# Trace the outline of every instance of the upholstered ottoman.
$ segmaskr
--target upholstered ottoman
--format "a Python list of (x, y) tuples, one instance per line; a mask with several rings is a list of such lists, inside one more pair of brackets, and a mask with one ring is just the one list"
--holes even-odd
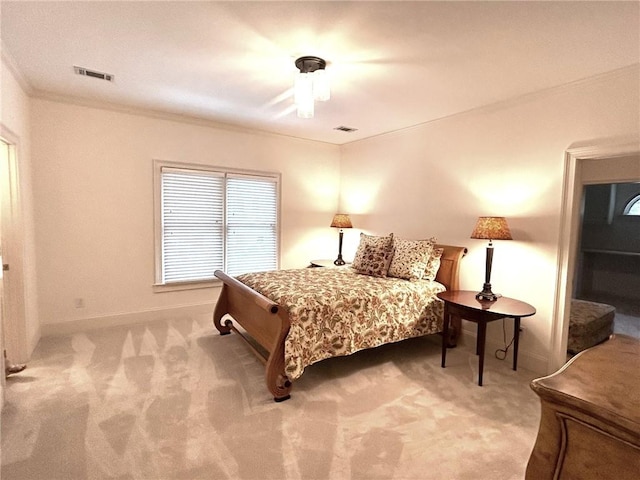
[(569, 353), (574, 354), (603, 342), (613, 333), (613, 328), (615, 313), (615, 307), (605, 304), (574, 299), (571, 301), (568, 343), (567, 349)]

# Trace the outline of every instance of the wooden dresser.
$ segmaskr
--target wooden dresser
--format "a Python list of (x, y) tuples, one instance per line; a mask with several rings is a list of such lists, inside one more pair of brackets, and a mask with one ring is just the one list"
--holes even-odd
[(557, 479), (561, 480), (578, 479), (640, 479), (640, 340), (625, 335), (614, 335), (608, 341), (580, 353), (554, 374), (532, 381), (531, 387), (541, 399), (541, 418), (538, 436), (526, 469), (526, 479), (531, 480)]

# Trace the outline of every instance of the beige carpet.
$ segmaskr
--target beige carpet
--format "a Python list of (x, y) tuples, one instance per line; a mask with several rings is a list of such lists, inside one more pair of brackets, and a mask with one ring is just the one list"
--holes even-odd
[(447, 369), (440, 368), (439, 337), (415, 339), (315, 364), (295, 383), (291, 400), (274, 404), (263, 382), (263, 367), (236, 335), (219, 336), (206, 316), (99, 330), (66, 337), (42, 339), (26, 371), (8, 378), (6, 404), (2, 416), (2, 479), (351, 479), (522, 479), (537, 431), (540, 404), (528, 385), (534, 375), (524, 370), (512, 372), (509, 361), (498, 361), (488, 352), (483, 387), (476, 386), (477, 357), (464, 347), (449, 351)]

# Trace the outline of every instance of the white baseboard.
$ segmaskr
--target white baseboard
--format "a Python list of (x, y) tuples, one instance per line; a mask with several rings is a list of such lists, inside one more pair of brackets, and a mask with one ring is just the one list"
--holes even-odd
[[(520, 343), (518, 355), (518, 370), (520, 367), (542, 376), (548, 374), (548, 358), (526, 351), (522, 347), (522, 343)], [(458, 344), (468, 348), (475, 349), (476, 341), (477, 337), (475, 332), (469, 331), (463, 328), (461, 336), (458, 340)], [(496, 350), (500, 349), (504, 349), (504, 344), (496, 342), (487, 337), (485, 347), (485, 356), (489, 355), (493, 355)], [(510, 346), (507, 358), (504, 361), (513, 362), (513, 346)]]
[[(28, 351), (28, 358), (30, 359), (39, 341), (42, 336), (42, 328), (39, 324), (38, 326), (33, 333), (30, 339), (29, 338)], [(21, 363), (29, 363), (26, 361), (24, 362), (18, 362)]]
[[(520, 343), (518, 355), (518, 369), (522, 368), (532, 372), (541, 376), (545, 376), (552, 372), (547, 372), (548, 362), (547, 358), (539, 355), (532, 354), (522, 348)], [(470, 352), (475, 352), (477, 335), (475, 331), (466, 330), (463, 328), (461, 334), (458, 339), (456, 348), (466, 349)], [(490, 355), (493, 356), (495, 351), (499, 349), (504, 349), (504, 345), (487, 338), (485, 349), (485, 359)], [(427, 335), (425, 338), (441, 346), (442, 338), (440, 335)], [(510, 347), (507, 358), (504, 361), (512, 365), (513, 353), (513, 347)]]
[[(178, 316), (212, 314), (215, 307), (215, 302), (201, 304), (187, 305), (141, 311), (94, 317), (52, 324), (44, 324), (41, 328), (42, 337), (67, 335), (107, 327), (140, 323), (156, 320), (167, 319)], [(547, 375), (548, 359), (542, 356), (534, 354), (523, 349), (521, 344), (518, 356), (518, 366), (540, 375)], [(459, 346), (471, 349), (475, 348), (477, 332), (463, 329), (458, 341)], [(485, 349), (485, 355), (493, 354), (498, 349), (504, 348), (504, 345), (487, 338)], [(506, 361), (512, 362), (513, 347), (511, 347)], [(434, 336), (434, 338), (440, 339), (442, 337)]]
[(165, 308), (160, 308), (136, 312), (131, 312), (109, 315), (93, 317), (58, 323), (46, 324), (42, 325), (41, 330), (42, 337), (67, 335), (102, 328), (123, 325), (142, 323), (155, 320), (169, 319), (177, 316), (192, 315), (212, 314), (215, 307), (215, 301), (210, 303), (187, 305)]

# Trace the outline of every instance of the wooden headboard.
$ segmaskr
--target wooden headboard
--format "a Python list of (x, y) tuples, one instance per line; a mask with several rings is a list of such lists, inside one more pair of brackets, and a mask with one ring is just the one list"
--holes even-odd
[(461, 260), (467, 252), (468, 248), (448, 245), (436, 244), (434, 248), (442, 248), (444, 251), (441, 260), (441, 264), (436, 277), (436, 281), (443, 284), (449, 290), (459, 290), (459, 276), (460, 262)]

